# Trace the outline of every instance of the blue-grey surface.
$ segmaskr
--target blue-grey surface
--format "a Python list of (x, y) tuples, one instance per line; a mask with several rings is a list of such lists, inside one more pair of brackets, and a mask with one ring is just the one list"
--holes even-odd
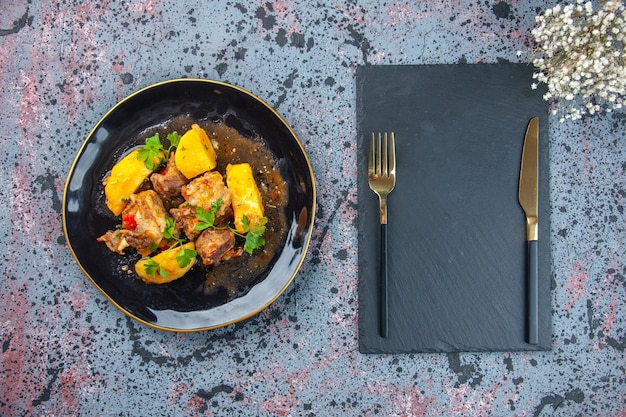
[[(403, 355), (359, 355), (357, 333), (356, 129), (355, 70), (359, 64), (420, 64), (519, 61), (515, 53), (528, 43), (535, 13), (556, 3), (549, 1), (330, 1), (205, 2), (195, 1), (0, 1), (0, 199), (0, 266), (0, 415), (212, 415), (289, 416), (294, 415), (397, 416), (456, 415), (579, 416), (622, 416), (626, 415), (625, 361), (626, 123), (624, 112), (561, 124), (553, 119), (550, 128), (553, 288), (553, 348), (552, 352)], [(301, 138), (318, 178), (318, 218), (306, 262), (290, 287), (272, 306), (249, 320), (218, 330), (200, 333), (170, 333), (152, 329), (127, 318), (91, 285), (72, 258), (62, 234), (61, 203), (65, 179), (84, 137), (107, 110), (126, 95), (152, 83), (179, 77), (201, 77), (229, 82), (249, 90), (276, 107)]]

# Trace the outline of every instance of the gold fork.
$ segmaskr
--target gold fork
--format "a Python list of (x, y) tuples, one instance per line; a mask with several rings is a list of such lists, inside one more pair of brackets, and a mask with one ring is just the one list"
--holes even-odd
[(393, 131), (389, 135), (385, 132), (384, 134), (378, 133), (378, 139), (372, 131), (370, 151), (368, 161), (368, 179), (369, 187), (379, 196), (380, 210), (381, 238), (380, 246), (381, 250), (380, 267), (380, 333), (382, 337), (388, 337), (388, 302), (387, 279), (387, 196), (394, 189), (396, 180), (395, 141), (395, 137)]

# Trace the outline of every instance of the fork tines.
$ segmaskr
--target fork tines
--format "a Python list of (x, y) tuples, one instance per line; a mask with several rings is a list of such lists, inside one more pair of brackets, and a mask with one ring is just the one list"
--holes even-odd
[(378, 133), (377, 138), (375, 133), (372, 133), (370, 151), (368, 161), (368, 182), (371, 189), (379, 196), (381, 208), (381, 223), (386, 223), (386, 199), (388, 194), (394, 189), (396, 180), (395, 145), (395, 136), (392, 131), (391, 133)]
[(378, 140), (375, 142), (375, 133), (372, 131), (372, 139), (371, 154), (375, 159), (374, 164), (370, 164), (370, 166), (375, 165), (375, 170), (374, 174), (377, 176), (383, 176), (387, 177), (395, 173), (395, 139), (394, 132), (388, 133), (386, 132), (382, 133), (378, 132)]

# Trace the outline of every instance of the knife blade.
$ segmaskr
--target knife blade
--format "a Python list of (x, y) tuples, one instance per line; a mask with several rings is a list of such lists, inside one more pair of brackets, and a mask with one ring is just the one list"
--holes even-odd
[(528, 304), (527, 309), (528, 331), (527, 340), (529, 344), (538, 344), (538, 246), (538, 138), (539, 134), (538, 129), (539, 117), (534, 117), (529, 121), (525, 136), (522, 154), (519, 184), (518, 199), (526, 217), (527, 241), (527, 286), (528, 290), (527, 299)]

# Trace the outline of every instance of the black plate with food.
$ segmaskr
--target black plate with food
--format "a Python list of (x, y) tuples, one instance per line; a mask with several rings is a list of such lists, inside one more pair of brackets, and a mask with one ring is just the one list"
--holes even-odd
[[(217, 328), (249, 318), (270, 305), (290, 284), (304, 260), (312, 231), (315, 212), (316, 189), (311, 164), (301, 143), (286, 121), (265, 102), (243, 89), (221, 82), (198, 79), (178, 79), (155, 84), (130, 95), (111, 109), (90, 132), (77, 155), (67, 178), (63, 202), (63, 226), (68, 245), (79, 266), (94, 285), (116, 306), (130, 317), (155, 328), (174, 331), (196, 331)], [(183, 252), (183, 247), (193, 249), (187, 253), (187, 265), (176, 280), (166, 266), (165, 255)], [(143, 174), (130, 195), (123, 195), (129, 186), (112, 185), (116, 181), (131, 182)], [(250, 208), (250, 195), (256, 196), (258, 216), (254, 217)], [(213, 235), (227, 236), (228, 247), (221, 248), (221, 238), (207, 237), (210, 230)], [(249, 187), (237, 185), (236, 178), (247, 174)], [(178, 166), (182, 184), (169, 174)], [(218, 178), (219, 192), (209, 187), (214, 176)], [(235, 190), (243, 188), (255, 193), (241, 193), (238, 201)], [(260, 231), (261, 240), (246, 237)], [(209, 158), (211, 165), (195, 169)], [(148, 167), (147, 171), (138, 165), (138, 158)], [(195, 150), (189, 143), (203, 144)], [(177, 257), (176, 269), (184, 263)]]

